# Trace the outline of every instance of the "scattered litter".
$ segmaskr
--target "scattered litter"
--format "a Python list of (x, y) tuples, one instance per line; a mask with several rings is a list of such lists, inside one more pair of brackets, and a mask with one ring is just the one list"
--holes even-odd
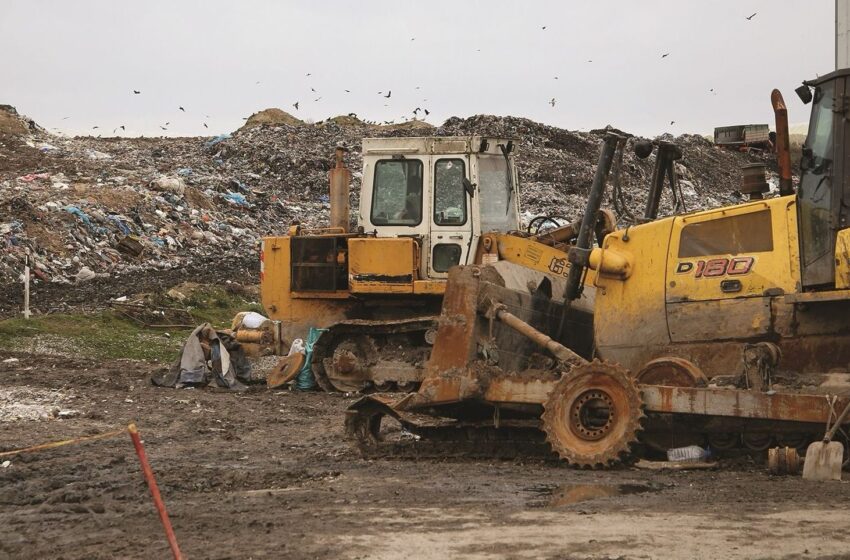
[(673, 462), (704, 462), (711, 457), (711, 451), (696, 445), (682, 447), (669, 449), (667, 452), (668, 461)]
[(88, 267), (84, 266), (78, 272), (75, 277), (77, 283), (87, 282), (95, 278), (96, 274)]
[(251, 367), (245, 356), (240, 344), (228, 332), (215, 330), (208, 322), (197, 327), (189, 336), (180, 351), (178, 358), (167, 372), (152, 375), (151, 381), (158, 386), (179, 388), (189, 386), (214, 385), (240, 391), (247, 389), (243, 382), (251, 382)]
[(20, 361), (18, 358), (11, 357), (13, 358), (9, 358), (2, 360), (2, 362), (7, 364), (16, 363)]

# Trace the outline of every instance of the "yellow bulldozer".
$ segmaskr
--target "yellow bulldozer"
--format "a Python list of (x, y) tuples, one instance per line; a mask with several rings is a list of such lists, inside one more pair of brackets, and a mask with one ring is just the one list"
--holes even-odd
[[(850, 70), (840, 70), (805, 83), (796, 91), (803, 101), (812, 103), (810, 127), (803, 150), (799, 186), (792, 185), (786, 106), (778, 90), (771, 97), (777, 121), (779, 196), (767, 199), (764, 173), (745, 175), (741, 191), (751, 196), (747, 203), (659, 219), (613, 231), (595, 246), (591, 238), (618, 140), (613, 134), (605, 138), (588, 204), (573, 243), (565, 250), (569, 266), (566, 275), (541, 274), (530, 288), (510, 281), (523, 273), (519, 264), (508, 262), (452, 268), (432, 350), (419, 391), (402, 397), (378, 394), (361, 399), (348, 410), (347, 431), (364, 453), (411, 450), (420, 454), (443, 443), (468, 455), (470, 440), (488, 446), (503, 440), (512, 451), (536, 441), (576, 467), (600, 468), (632, 460), (639, 454), (694, 443), (719, 451), (736, 448), (762, 451), (775, 444), (798, 450), (819, 437), (850, 401), (850, 168), (846, 91), (850, 90)], [(579, 297), (591, 299), (592, 326), (576, 320)], [(402, 425), (402, 432), (386, 428), (388, 416)], [(395, 440), (399, 432), (419, 437)], [(581, 347), (590, 338), (591, 350)]]
[[(261, 299), (269, 317), (283, 325), (278, 338), (288, 343), (297, 338), (307, 339), (311, 329), (320, 335), (312, 344), (312, 370), (320, 387), (328, 391), (414, 390), (419, 386), (436, 332), (438, 316), (450, 269), (454, 266), (508, 260), (533, 271), (566, 274), (566, 247), (575, 237), (577, 228), (567, 225), (537, 235), (521, 232), (518, 181), (513, 140), (475, 136), (467, 137), (369, 138), (362, 140), (363, 169), (357, 227), (349, 228), (350, 171), (344, 166), (344, 149), (336, 149), (336, 167), (330, 171), (330, 227), (313, 230), (294, 224), (286, 235), (263, 238), (261, 250)], [(604, 211), (595, 227), (600, 237), (614, 228), (613, 215)], [(587, 308), (593, 304), (585, 300), (579, 304)]]

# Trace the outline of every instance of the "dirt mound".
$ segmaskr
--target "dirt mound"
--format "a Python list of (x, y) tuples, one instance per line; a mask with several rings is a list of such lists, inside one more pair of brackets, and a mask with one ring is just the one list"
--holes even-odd
[(305, 124), (305, 122), (278, 108), (269, 108), (255, 113), (248, 118), (242, 129), (263, 125), (280, 125), (297, 126)]
[(0, 134), (7, 134), (16, 136), (29, 134), (42, 131), (42, 129), (32, 120), (18, 114), (17, 110), (12, 105), (0, 105)]
[(387, 130), (397, 130), (401, 131), (406, 130), (414, 131), (431, 130), (436, 128), (432, 125), (422, 120), (414, 119), (405, 122), (393, 124), (381, 125), (378, 127)]
[[(329, 118), (326, 122), (335, 124), (341, 126), (363, 126), (365, 123), (354, 114), (350, 114), (348, 115), (341, 115)], [(318, 124), (324, 124), (323, 122)]]

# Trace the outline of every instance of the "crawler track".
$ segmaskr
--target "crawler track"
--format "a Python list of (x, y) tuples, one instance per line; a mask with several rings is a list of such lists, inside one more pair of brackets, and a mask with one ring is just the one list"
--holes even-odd
[(402, 392), (416, 391), (424, 375), (424, 366), (430, 354), (431, 347), (426, 340), (428, 331), (436, 328), (437, 317), (430, 316), (413, 319), (380, 321), (366, 320), (353, 320), (341, 322), (333, 325), (323, 332), (313, 347), (312, 369), (318, 385), (325, 391), (352, 392), (364, 392), (398, 390)]

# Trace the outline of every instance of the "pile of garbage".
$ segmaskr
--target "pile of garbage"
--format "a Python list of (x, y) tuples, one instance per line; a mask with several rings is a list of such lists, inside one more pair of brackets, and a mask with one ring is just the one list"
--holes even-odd
[[(216, 271), (216, 282), (229, 279), (243, 283), (256, 282), (258, 241), (263, 235), (284, 233), (294, 221), (312, 227), (327, 224), (329, 214), (327, 173), (334, 163), (334, 148), (341, 145), (350, 149), (347, 163), (352, 172), (352, 223), (358, 213), (362, 137), (488, 134), (516, 139), (524, 216), (551, 215), (572, 219), (580, 215), (594, 173), (602, 131), (574, 132), (518, 118), (481, 115), (464, 119), (452, 118), (436, 128), (420, 121), (384, 126), (367, 123), (352, 115), (311, 124), (266, 112), (236, 132), (215, 137), (171, 138), (67, 137), (50, 134), (8, 108), (0, 107), (0, 123), (19, 123), (0, 131), (0, 316), (17, 312), (21, 299), (20, 276), (28, 255), (34, 279), (33, 295), (50, 292), (63, 297), (89, 283), (132, 292), (147, 289), (150, 278), (162, 278), (165, 271), (173, 285), (198, 275), (198, 270)], [(676, 137), (685, 155), (676, 165), (689, 211), (734, 202), (742, 165), (771, 158), (720, 150), (700, 136)], [(627, 148), (621, 173), (625, 200), (634, 212), (641, 212), (655, 157), (640, 161)], [(86, 298), (105, 301), (116, 291), (88, 289)], [(673, 210), (669, 200), (662, 201), (662, 211)]]

